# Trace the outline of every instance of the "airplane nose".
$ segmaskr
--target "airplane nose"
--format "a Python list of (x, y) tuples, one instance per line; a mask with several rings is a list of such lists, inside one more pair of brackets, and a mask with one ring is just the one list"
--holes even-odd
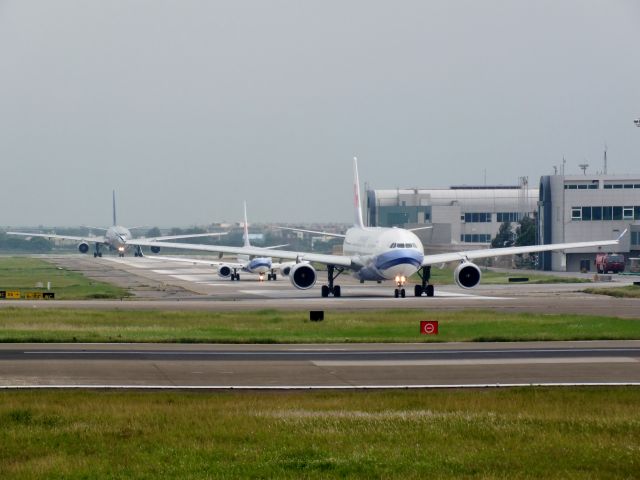
[(423, 254), (416, 250), (410, 249), (398, 249), (383, 254), (379, 256), (376, 262), (376, 267), (381, 274), (386, 278), (394, 278), (397, 276), (403, 276), (408, 277), (416, 272), (422, 264), (423, 258)]

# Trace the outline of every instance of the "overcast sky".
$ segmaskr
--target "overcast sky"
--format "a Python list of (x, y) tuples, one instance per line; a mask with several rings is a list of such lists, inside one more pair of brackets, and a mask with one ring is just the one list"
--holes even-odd
[(640, 3), (636, 0), (333, 1), (49, 0), (0, 0), (0, 225), (108, 225), (111, 220), (111, 190), (117, 190), (120, 224), (178, 226), (241, 220), (243, 199), (248, 201), (250, 221), (351, 221), (351, 157), (359, 156), (361, 180), (375, 188), (426, 187), (484, 183), (484, 169), (488, 183), (513, 184), (524, 174), (535, 184), (566, 156), (568, 173), (578, 173), (578, 163), (590, 163), (590, 171), (601, 170), (604, 142), (608, 143), (609, 173), (640, 173), (640, 130), (632, 123), (640, 114)]

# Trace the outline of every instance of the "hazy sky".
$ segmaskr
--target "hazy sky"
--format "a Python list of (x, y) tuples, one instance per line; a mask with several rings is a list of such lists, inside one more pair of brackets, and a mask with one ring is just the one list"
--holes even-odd
[(640, 173), (640, 130), (632, 123), (640, 114), (640, 3), (636, 0), (303, 1), (79, 0), (0, 0), (0, 225), (109, 225), (111, 218), (111, 189), (117, 189), (120, 224), (178, 226), (241, 220), (243, 199), (248, 200), (250, 221), (351, 221), (351, 157), (359, 156), (361, 180), (376, 188), (425, 187), (482, 182), (485, 168), (488, 183), (516, 183), (519, 176), (528, 175), (533, 185), (566, 155), (568, 173), (578, 173), (577, 163), (591, 163), (591, 171), (601, 169), (604, 143), (608, 144), (610, 173)]

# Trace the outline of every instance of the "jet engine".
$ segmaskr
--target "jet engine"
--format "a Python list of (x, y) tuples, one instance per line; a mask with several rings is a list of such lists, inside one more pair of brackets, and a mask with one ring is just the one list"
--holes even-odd
[(83, 242), (78, 245), (78, 250), (82, 253), (84, 254), (88, 252), (89, 248), (89, 245), (85, 242)]
[(218, 269), (218, 276), (221, 278), (228, 278), (231, 276), (232, 270), (228, 265), (221, 265)]
[(281, 275), (285, 276), (289, 276), (292, 268), (293, 267), (297, 264), (294, 262), (288, 262), (280, 265), (280, 268), (279, 268)]
[(150, 249), (154, 254), (156, 254), (160, 252), (161, 247), (157, 246), (151, 246)]
[(454, 272), (454, 279), (457, 285), (462, 288), (469, 289), (474, 287), (478, 285), (480, 281), (481, 277), (481, 272), (478, 266), (470, 262), (464, 262), (457, 267)]
[(291, 267), (288, 275), (292, 285), (299, 289), (305, 290), (314, 286), (316, 281), (317, 275), (315, 270), (309, 263), (303, 262), (295, 264)]

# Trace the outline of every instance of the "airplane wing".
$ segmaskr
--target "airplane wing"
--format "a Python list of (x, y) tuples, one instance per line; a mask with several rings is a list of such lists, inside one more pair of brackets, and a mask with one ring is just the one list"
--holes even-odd
[(160, 256), (148, 256), (146, 254), (144, 258), (149, 259), (160, 261), (170, 261), (177, 262), (186, 263), (194, 265), (205, 265), (213, 267), (219, 267), (223, 265), (229, 266), (233, 268), (241, 268), (245, 265), (237, 262), (222, 262), (218, 260), (213, 260), (188, 258)]
[(145, 240), (156, 241), (162, 241), (192, 238), (220, 236), (227, 235), (229, 232), (219, 232), (217, 233), (211, 233), (193, 234), (171, 235), (163, 236), (148, 238)]
[(105, 244), (106, 240), (104, 236), (99, 236), (83, 237), (66, 235), (48, 234), (39, 233), (17, 232), (7, 232), (6, 231), (7, 235), (12, 235), (30, 237), (40, 237), (50, 239), (58, 239), (75, 241), (82, 242)]
[(462, 251), (448, 253), (429, 255), (425, 255), (423, 261), (422, 265), (426, 266), (456, 261), (464, 261), (499, 256), (511, 255), (549, 251), (571, 249), (587, 247), (606, 246), (618, 245), (621, 238), (627, 233), (626, 229), (617, 239), (601, 241), (581, 242), (552, 244), (499, 248), (494, 248), (478, 250)]
[(243, 255), (267, 257), (272, 257), (288, 260), (314, 262), (330, 265), (346, 267), (358, 267), (357, 263), (350, 256), (311, 253), (307, 252), (300, 252), (281, 250), (274, 250), (262, 247), (236, 247), (181, 243), (176, 243), (161, 241), (135, 239), (127, 241), (127, 245), (168, 248), (184, 249), (189, 250), (215, 252), (225, 254)]
[(341, 238), (345, 238), (346, 236), (347, 235), (334, 233), (318, 231), (287, 227), (276, 226), (277, 229), (293, 231), (307, 233), (316, 234), (326, 236), (336, 237)]

